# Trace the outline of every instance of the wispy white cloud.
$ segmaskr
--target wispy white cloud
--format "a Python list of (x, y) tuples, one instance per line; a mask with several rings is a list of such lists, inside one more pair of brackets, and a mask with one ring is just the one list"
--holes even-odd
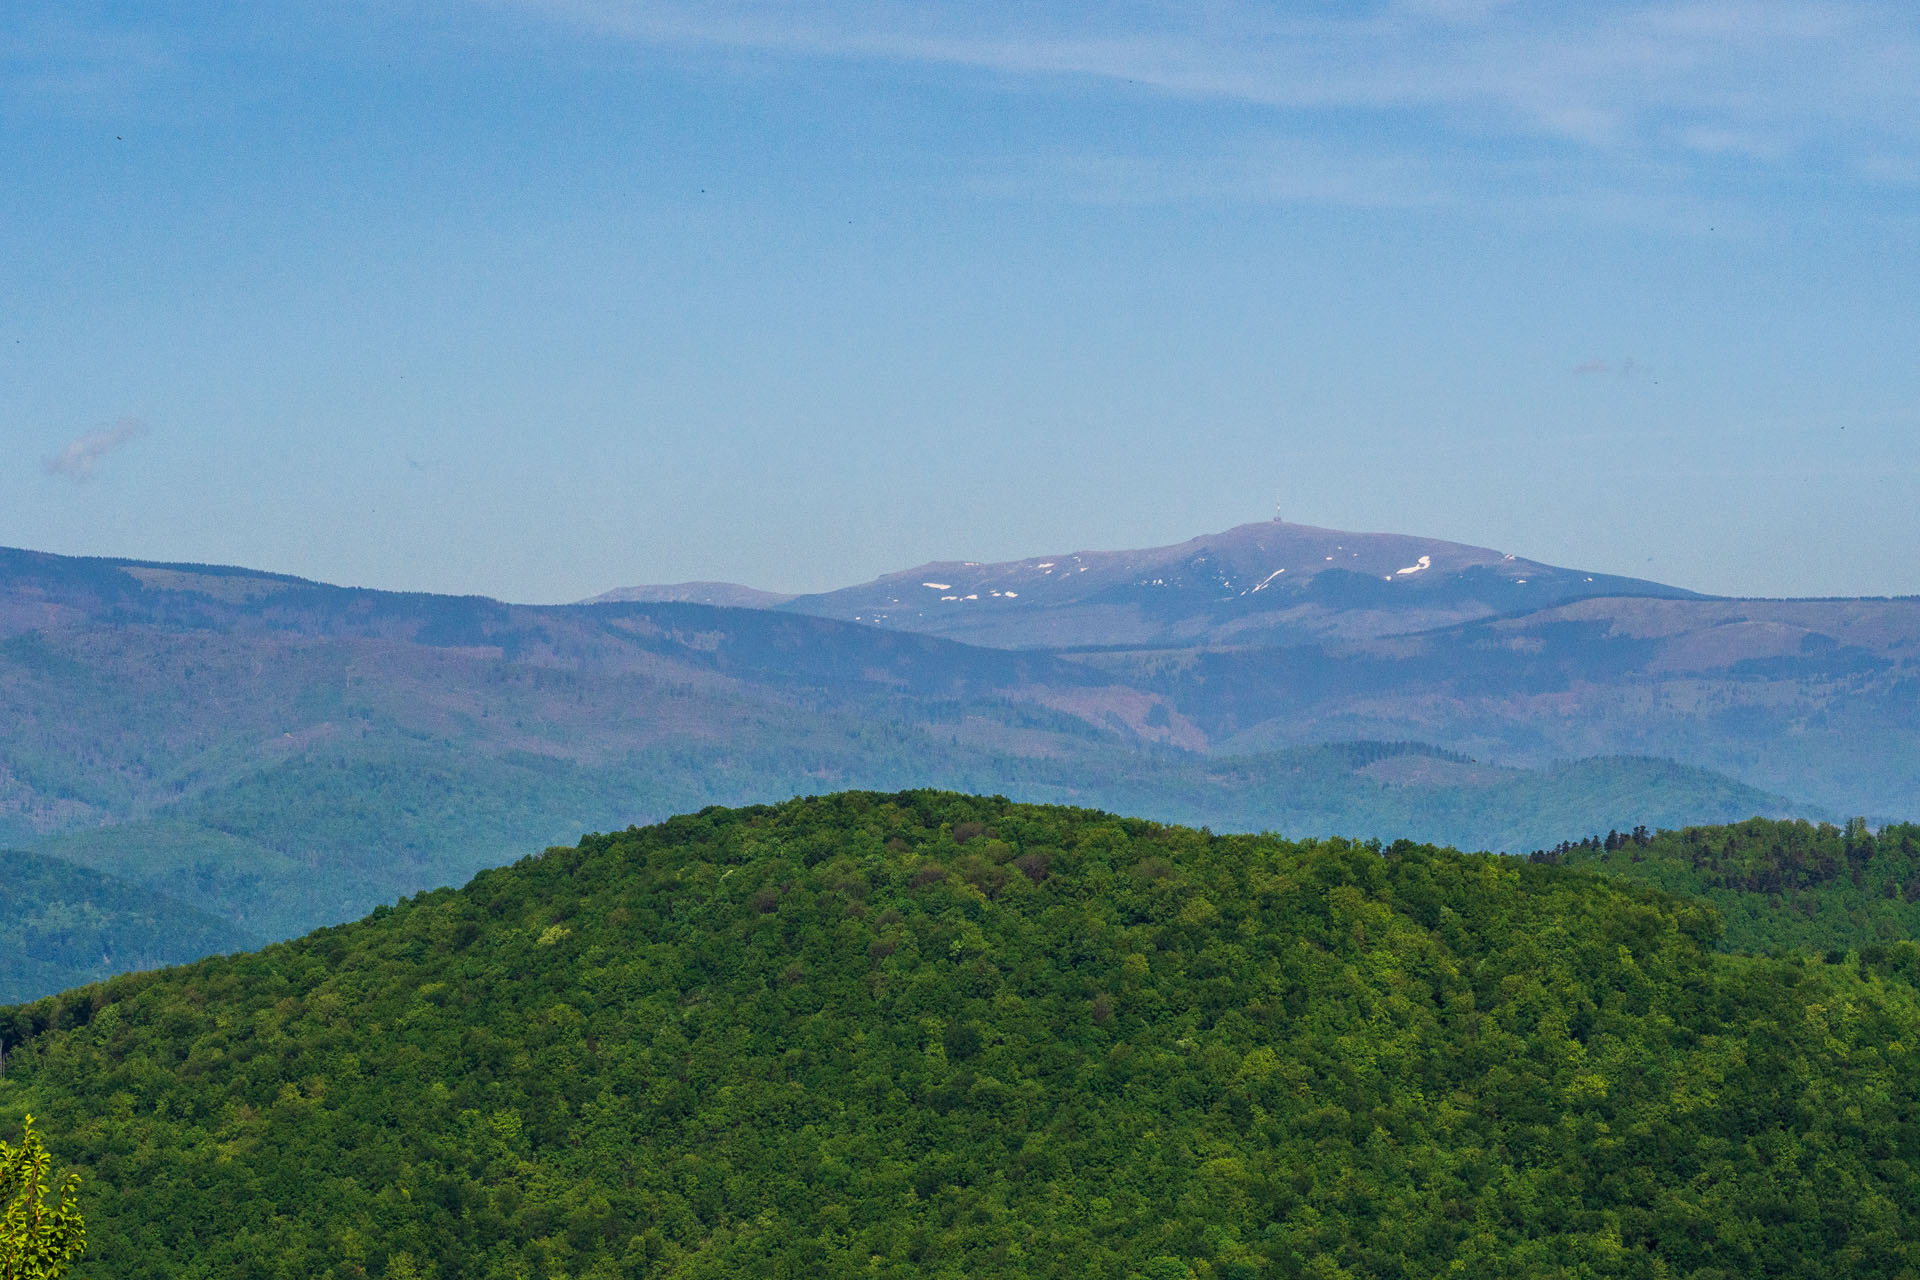
[(1739, 156), (1760, 161), (1774, 161), (1782, 159), (1794, 149), (1796, 142), (1793, 138), (1777, 134), (1771, 135), (1711, 126), (1695, 125), (1682, 128), (1676, 138), (1684, 146), (1705, 154), (1715, 156)]
[(1351, 208), (1408, 208), (1448, 204), (1455, 197), (1430, 163), (1412, 154), (1355, 154), (1306, 135), (1274, 134), (1232, 140), (1210, 148), (1181, 154), (1114, 151), (1062, 151), (1007, 158), (995, 172), (978, 175), (965, 183), (966, 189), (985, 195), (1019, 196), (1038, 192), (1088, 203), (1121, 206), (1193, 201), (1338, 205)]
[[(467, 0), (473, 8), (509, 12), (638, 46), (718, 50), (777, 58), (908, 64), (972, 74), (985, 83), (1131, 95), (1141, 102), (1228, 103), (1247, 109), (1195, 156), (1144, 143), (1137, 154), (1093, 141), (1049, 170), (1029, 151), (987, 157), (963, 182), (979, 190), (1072, 190), (1072, 198), (1109, 203), (1208, 199), (1374, 206), (1528, 207), (1671, 229), (1729, 225), (1717, 184), (1812, 178), (1803, 191), (1909, 187), (1920, 170), (1920, 7), (1894, 0), (1616, 0), (1583, 5), (1526, 0), (1358, 0), (1341, 4), (1224, 0), (1185, 6), (1165, 0), (989, 0)], [(68, 111), (127, 99), (141, 84), (164, 79), (180, 95), (208, 93), (194, 42), (237, 40), (177, 24), (91, 28), (46, 2), (39, 17), (0, 33), (0, 97)], [(348, 27), (367, 5), (328, 6), (311, 20)]]
[(1785, 165), (1810, 147), (1834, 154), (1909, 153), (1920, 138), (1920, 11), (1879, 0), (1652, 0), (1643, 4), (1546, 5), (1484, 0), (1400, 0), (1339, 11), (1228, 1), (1193, 7), (1138, 2), (1082, 7), (998, 5), (617, 0), (490, 0), (612, 35), (647, 42), (754, 49), (782, 55), (934, 63), (1020, 77), (1078, 77), (1179, 96), (1223, 99), (1295, 112), (1398, 112), (1450, 131), (1467, 144), (1505, 137), (1618, 154), (1664, 155), (1705, 162), (1725, 155)]
[(1616, 375), (1621, 378), (1631, 378), (1646, 371), (1633, 357), (1626, 357), (1616, 363), (1603, 359), (1592, 359), (1585, 361), (1574, 367), (1572, 371), (1575, 376), (1586, 377), (1609, 375)]
[(125, 417), (112, 424), (83, 434), (70, 442), (58, 453), (43, 460), (43, 469), (49, 475), (63, 477), (76, 483), (83, 483), (91, 479), (95, 469), (102, 458), (146, 433), (149, 429), (146, 423), (136, 418)]

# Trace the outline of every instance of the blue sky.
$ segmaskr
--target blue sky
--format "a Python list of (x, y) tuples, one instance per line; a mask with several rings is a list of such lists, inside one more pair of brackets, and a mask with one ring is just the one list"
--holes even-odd
[(1920, 593), (1920, 18), (1910, 6), (1834, 3), (1540, 4), (1445, 0), (1391, 4), (653, 4), (584, 0), (189, 7), (23, 3), (0, 19), (0, 543), (67, 552), (242, 563), (350, 583), (562, 601), (628, 583), (716, 577), (789, 590), (833, 586), (936, 557), (982, 559), (1167, 542), (1273, 514), (1334, 527), (1421, 533), (1714, 591), (1774, 595)]

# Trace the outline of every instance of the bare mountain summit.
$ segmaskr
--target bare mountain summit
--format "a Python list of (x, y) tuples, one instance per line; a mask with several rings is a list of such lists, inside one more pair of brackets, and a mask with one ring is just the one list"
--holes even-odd
[[(747, 589), (700, 583), (713, 597), (610, 594), (599, 599), (674, 599), (754, 605), (943, 636), (994, 647), (1041, 648), (1123, 646), (1270, 645), (1403, 634), (1549, 607), (1595, 596), (1697, 598), (1694, 593), (1662, 584), (1547, 565), (1484, 548), (1405, 535), (1355, 533), (1275, 521), (1249, 524), (1170, 546), (1140, 550), (1060, 553), (1001, 563), (938, 561), (831, 592), (780, 599)], [(655, 593), (680, 588), (635, 588)]]

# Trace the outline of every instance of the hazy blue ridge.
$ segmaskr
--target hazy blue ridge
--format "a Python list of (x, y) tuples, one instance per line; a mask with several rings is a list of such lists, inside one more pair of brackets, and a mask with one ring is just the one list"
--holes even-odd
[(1023, 800), (1136, 811), (1224, 831), (1274, 831), (1297, 837), (1413, 838), (1465, 848), (1520, 851), (1614, 826), (1672, 826), (1808, 811), (1710, 772), (1645, 759), (1596, 759), (1539, 770), (1495, 769), (1457, 762), (1418, 744), (1343, 744), (1227, 760), (1095, 743), (1066, 759), (1028, 757), (911, 735), (898, 740), (773, 738), (757, 748), (657, 749), (602, 767), (528, 756), (491, 758), (454, 743), (367, 742), (363, 749), (308, 752), (245, 774), (146, 819), (52, 836), (33, 847), (202, 905), (253, 936), (278, 939), (342, 921), (421, 889), (457, 884), (526, 850), (714, 804), (751, 803), (828, 790), (932, 785), (997, 792)]
[(137, 884), (39, 853), (0, 849), (0, 1001), (15, 1002), (101, 980), (114, 974), (178, 964), (213, 953), (239, 951), (259, 944), (260, 936), (206, 911)]

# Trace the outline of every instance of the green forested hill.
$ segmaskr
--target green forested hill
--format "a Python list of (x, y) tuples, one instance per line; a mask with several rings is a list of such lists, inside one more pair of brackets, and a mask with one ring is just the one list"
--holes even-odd
[(119, 972), (185, 962), (216, 951), (236, 951), (260, 942), (231, 924), (165, 895), (55, 858), (13, 850), (0, 850), (0, 1002), (25, 1001), (52, 991), (97, 981)]
[(1616, 877), (1416, 846), (1225, 837), (1093, 813), (918, 791), (853, 795), (696, 815), (580, 843), (261, 953), (132, 976), (0, 1014), (10, 1053), (0, 1115), (36, 1114), (59, 1156), (84, 1170), (94, 1276), (1134, 1276), (1912, 1276), (1920, 1263), (1920, 999), (1877, 969), (1719, 954), (1713, 910)]
[(1532, 855), (1536, 861), (1561, 862), (1652, 883), (1671, 893), (1702, 897), (1713, 903), (1725, 921), (1725, 946), (1739, 951), (1821, 951), (1876, 948), (1901, 940), (1920, 939), (1920, 824), (1891, 824), (1874, 833), (1859, 819), (1842, 828), (1832, 824), (1754, 819), (1727, 826), (1701, 826), (1590, 839)]

